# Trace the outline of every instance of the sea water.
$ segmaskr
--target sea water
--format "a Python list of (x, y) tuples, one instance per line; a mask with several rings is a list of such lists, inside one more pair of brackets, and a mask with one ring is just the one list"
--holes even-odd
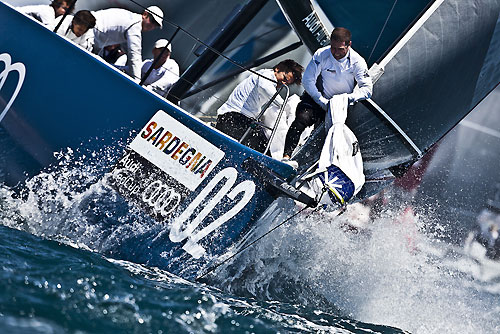
[[(0, 188), (0, 280), (0, 333), (403, 333), (500, 333), (500, 265), (465, 255), (460, 246), (448, 244), (442, 234), (446, 233), (429, 209), (415, 208), (416, 213), (408, 214), (406, 203), (398, 203), (383, 210), (375, 217), (367, 217), (366, 208), (355, 206), (339, 217), (336, 213), (306, 210), (212, 273), (203, 283), (186, 281), (162, 270), (115, 259), (107, 251), (123, 237), (138, 229), (142, 213), (129, 205), (102, 181), (103, 160), (85, 156), (75, 164), (72, 152), (63, 152), (57, 171), (42, 173), (28, 182), (21, 193), (5, 188)], [(283, 209), (277, 220), (262, 225), (257, 232), (264, 233), (291, 214), (292, 202), (282, 199), (273, 204)]]

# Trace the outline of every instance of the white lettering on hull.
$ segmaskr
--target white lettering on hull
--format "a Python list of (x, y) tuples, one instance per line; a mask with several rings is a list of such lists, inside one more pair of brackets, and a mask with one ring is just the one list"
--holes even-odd
[(2, 53), (4, 54), (0, 54), (0, 60), (5, 64), (5, 68), (0, 74), (0, 92), (6, 81), (8, 76), (10, 72), (16, 71), (19, 77), (17, 85), (11, 97), (8, 101), (4, 109), (0, 114), (0, 123), (14, 102), (21, 88), (24, 81), (26, 70), (24, 64), (20, 63), (16, 63), (12, 64), (10, 55), (6, 53)]

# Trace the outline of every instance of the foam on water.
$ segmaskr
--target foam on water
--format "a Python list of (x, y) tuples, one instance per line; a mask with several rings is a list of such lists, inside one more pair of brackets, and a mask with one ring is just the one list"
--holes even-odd
[[(439, 226), (430, 215), (411, 215), (401, 210), (391, 208), (370, 224), (363, 234), (346, 231), (345, 225), (353, 216), (348, 214), (337, 217), (333, 214), (321, 213), (304, 214), (283, 228), (276, 230), (267, 238), (245, 253), (234, 264), (237, 268), (227, 268), (219, 274), (219, 279), (230, 290), (266, 298), (274, 298), (277, 294), (309, 304), (326, 303), (339, 310), (342, 314), (362, 321), (394, 326), (415, 333), (489, 333), (498, 332), (500, 328), (498, 297), (498, 281), (489, 282), (489, 289), (478, 288), (474, 277), (454, 264), (465, 260), (462, 254), (450, 252), (452, 246), (440, 241), (432, 227)], [(284, 220), (285, 215), (281, 215), (276, 221)]]
[(127, 203), (107, 184), (109, 164), (115, 154), (112, 148), (88, 155), (80, 154), (77, 158), (71, 150), (57, 154), (59, 164), (52, 170), (46, 171), (26, 181), (25, 185), (19, 193), (6, 188), (0, 188), (0, 204), (2, 208), (0, 219), (2, 225), (17, 229), (23, 230), (35, 235), (60, 241), (65, 243), (99, 252), (105, 252), (119, 242), (121, 238), (143, 232), (145, 226), (151, 227), (153, 223), (143, 224), (145, 219), (140, 211)]

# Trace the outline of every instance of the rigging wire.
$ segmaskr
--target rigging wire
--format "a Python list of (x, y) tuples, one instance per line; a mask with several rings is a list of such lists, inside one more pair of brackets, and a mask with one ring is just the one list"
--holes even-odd
[(249, 40), (243, 43), (238, 44), (240, 45), (235, 45), (234, 47), (230, 48), (227, 49), (226, 52), (230, 52), (239, 48), (247, 45), (253, 42), (263, 38), (263, 37), (271, 34), (275, 32), (279, 32), (281, 30), (285, 31), (286, 29), (288, 32), (288, 28), (284, 26), (280, 26), (282, 27), (276, 27), (265, 32), (257, 36), (253, 37)]
[(381, 30), (373, 47), (369, 56), (367, 60), (367, 64), (369, 62), (372, 56), (383, 33), (390, 18), (394, 9), (396, 4), (397, 4), (397, 0), (395, 0), (391, 9)]
[[(214, 53), (218, 56), (223, 58), (230, 62), (234, 65), (248, 71), (274, 83), (278, 83), (277, 81), (259, 74), (257, 71), (250, 69), (246, 69), (240, 64), (229, 57), (223, 54), (206, 43), (191, 33), (180, 26), (166, 19), (148, 11), (149, 14), (154, 15), (161, 19), (164, 22), (182, 31), (191, 38), (205, 47)], [(147, 10), (147, 7), (145, 7), (134, 0), (127, 0), (133, 3), (140, 7), (144, 10)]]
[[(307, 206), (306, 206), (291, 216), (262, 235), (236, 252), (232, 255), (223, 261), (213, 266), (206, 271), (206, 272), (199, 276), (195, 278), (195, 281), (198, 281), (212, 272), (222, 265), (235, 257), (241, 253), (245, 250), (258, 242), (275, 230), (288, 222), (309, 207)], [(314, 212), (320, 208), (318, 207), (312, 212)]]

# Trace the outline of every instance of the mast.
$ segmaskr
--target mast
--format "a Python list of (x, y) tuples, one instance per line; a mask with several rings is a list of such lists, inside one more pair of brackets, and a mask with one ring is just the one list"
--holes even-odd
[(286, 18), (299, 37), (312, 54), (316, 50), (329, 44), (329, 33), (325, 26), (311, 5), (310, 1), (284, 0), (276, 0)]

